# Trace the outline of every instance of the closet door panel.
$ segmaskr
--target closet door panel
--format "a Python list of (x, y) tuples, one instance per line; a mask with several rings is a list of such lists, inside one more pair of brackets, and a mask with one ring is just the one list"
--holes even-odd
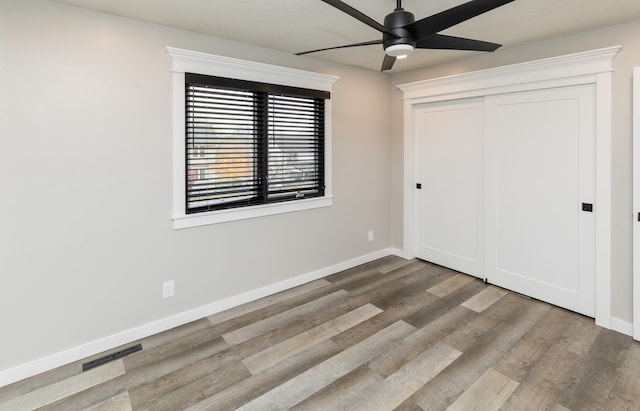
[(416, 189), (416, 241), (415, 248), (417, 257), (475, 276), (482, 277), (482, 151), (483, 107), (481, 98), (423, 105), (415, 110), (416, 152), (416, 180), (421, 189)]
[(633, 211), (632, 221), (633, 227), (633, 286), (634, 290), (633, 295), (633, 338), (640, 341), (640, 67), (634, 67), (633, 94)]
[(595, 316), (595, 273), (594, 269), (595, 233), (595, 155), (594, 88), (589, 85), (523, 92), (486, 98), (485, 182), (485, 276), (492, 283), (591, 316)]

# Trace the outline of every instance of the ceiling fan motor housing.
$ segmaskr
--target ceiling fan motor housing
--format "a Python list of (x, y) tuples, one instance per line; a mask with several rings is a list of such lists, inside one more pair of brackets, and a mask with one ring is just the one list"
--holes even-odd
[(385, 17), (383, 26), (399, 37), (394, 37), (386, 33), (383, 33), (383, 46), (385, 50), (390, 46), (399, 44), (406, 45), (410, 45), (415, 48), (416, 42), (410, 32), (406, 29), (404, 27), (415, 22), (415, 16), (410, 12), (408, 12), (401, 8), (397, 8), (390, 14)]

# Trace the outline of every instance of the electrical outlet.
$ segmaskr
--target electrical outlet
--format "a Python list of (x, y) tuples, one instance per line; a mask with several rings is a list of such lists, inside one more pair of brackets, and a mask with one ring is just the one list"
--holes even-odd
[(368, 241), (371, 242), (374, 240), (374, 232), (373, 230), (369, 230), (368, 233)]
[(162, 298), (169, 298), (174, 296), (175, 286), (174, 280), (169, 280), (171, 281), (167, 281), (163, 282), (162, 287)]

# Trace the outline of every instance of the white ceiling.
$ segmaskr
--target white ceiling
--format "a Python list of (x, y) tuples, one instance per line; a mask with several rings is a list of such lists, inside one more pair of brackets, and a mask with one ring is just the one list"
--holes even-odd
[[(380, 39), (381, 33), (319, 0), (59, 0), (55, 1), (151, 22), (272, 48), (292, 53), (359, 42)], [(441, 33), (499, 43), (508, 47), (640, 18), (640, 0), (515, 0), (515, 1), (446, 30)], [(317, 58), (378, 70), (383, 58), (382, 45), (368, 46), (320, 52), (311, 55)], [(416, 50), (408, 59), (397, 61), (391, 72), (399, 72), (462, 58), (478, 52), (431, 50)], [(403, 9), (413, 12), (417, 20), (464, 3), (469, 0), (403, 0)], [(380, 22), (395, 8), (396, 0), (344, 0), (347, 3)]]

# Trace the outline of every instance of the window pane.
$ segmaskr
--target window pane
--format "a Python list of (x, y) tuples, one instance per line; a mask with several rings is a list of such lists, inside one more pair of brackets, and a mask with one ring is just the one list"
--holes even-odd
[(323, 163), (322, 159), (324, 122), (323, 113), (323, 101), (305, 97), (297, 97), (277, 95), (270, 95), (268, 101), (268, 169), (269, 177), (268, 191), (270, 196), (294, 195), (298, 197), (315, 194), (322, 194), (323, 184)]
[(186, 139), (187, 173), (187, 212), (200, 211), (218, 207), (226, 203), (249, 199), (257, 196), (256, 161), (257, 151), (255, 135), (255, 105), (253, 93), (246, 91), (225, 90), (201, 85), (189, 85), (187, 88)]

